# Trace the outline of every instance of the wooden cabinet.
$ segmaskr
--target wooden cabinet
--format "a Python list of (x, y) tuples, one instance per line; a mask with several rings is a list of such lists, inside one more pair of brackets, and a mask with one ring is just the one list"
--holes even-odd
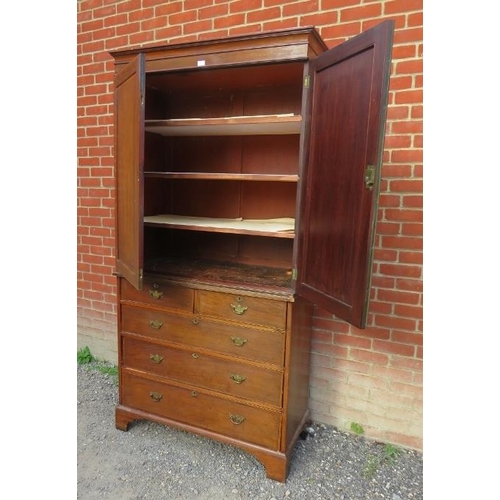
[(285, 482), (293, 447), (308, 417), (309, 354), (314, 303), (361, 328), (365, 327), (369, 296), (372, 252), (387, 98), (393, 23), (389, 20), (329, 51), (313, 27), (237, 37), (116, 52), (115, 104), (116, 214), (116, 273), (119, 278), (119, 348), (120, 400), (116, 410), (116, 427), (125, 430), (134, 419), (150, 419), (238, 446), (260, 459), (269, 478)]

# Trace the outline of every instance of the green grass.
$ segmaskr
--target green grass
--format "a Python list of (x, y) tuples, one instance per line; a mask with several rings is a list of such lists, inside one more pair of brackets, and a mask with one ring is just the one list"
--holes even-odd
[(393, 445), (389, 444), (385, 444), (384, 449), (384, 456), (386, 461), (392, 464), (396, 461), (396, 459), (400, 452), (400, 449)]
[(101, 373), (113, 376), (118, 376), (118, 369), (116, 366), (112, 365), (96, 365), (95, 369), (101, 372)]
[(358, 435), (360, 435), (364, 434), (364, 429), (360, 424), (353, 422), (351, 422), (350, 427), (351, 431)]
[[(394, 464), (401, 450), (395, 446), (387, 443), (388, 444), (383, 444), (383, 449), (379, 449), (379, 453), (375, 455), (371, 454), (367, 457), (363, 470), (363, 476), (366, 478), (373, 478), (380, 467)], [(350, 428), (351, 432), (359, 436), (363, 435), (365, 433), (363, 426), (355, 422), (350, 422)]]
[(117, 366), (110, 364), (110, 363), (98, 360), (90, 351), (87, 345), (85, 348), (78, 350), (77, 355), (77, 361), (78, 365), (87, 365), (87, 368), (93, 370), (98, 371), (103, 374), (111, 376), (114, 379), (115, 383), (118, 383), (118, 370)]
[(373, 455), (369, 455), (367, 459), (367, 461), (363, 469), (363, 476), (368, 479), (373, 478), (375, 475), (378, 469), (381, 464), (381, 462), (380, 458)]
[(88, 364), (94, 361), (95, 359), (93, 355), (92, 355), (88, 346), (87, 346), (77, 351), (77, 363), (80, 365), (84, 364)]
[(395, 462), (401, 450), (395, 446), (390, 444), (385, 444), (383, 448), (383, 452), (381, 456), (370, 455), (367, 457), (367, 461), (363, 469), (363, 476), (368, 479), (373, 478), (380, 467), (387, 465), (393, 465)]

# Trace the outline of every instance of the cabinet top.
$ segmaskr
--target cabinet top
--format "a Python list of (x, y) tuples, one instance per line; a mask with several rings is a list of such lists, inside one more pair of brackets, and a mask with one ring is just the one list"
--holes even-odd
[(306, 60), (316, 57), (328, 49), (315, 27), (309, 26), (290, 29), (270, 31), (245, 35), (189, 42), (137, 47), (109, 52), (115, 61), (117, 67), (127, 63), (140, 53), (144, 53), (146, 65), (146, 72), (187, 69), (191, 68), (225, 66), (258, 63)]

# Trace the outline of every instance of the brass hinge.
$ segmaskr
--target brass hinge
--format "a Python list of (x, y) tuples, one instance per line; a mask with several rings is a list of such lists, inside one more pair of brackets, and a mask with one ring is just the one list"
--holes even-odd
[(375, 166), (373, 165), (367, 165), (365, 172), (364, 178), (365, 182), (365, 187), (370, 190), (372, 190), (374, 186), (375, 172)]
[(297, 278), (297, 276), (298, 272), (296, 267), (292, 269), (292, 280), (296, 280)]
[(309, 88), (310, 84), (310, 76), (308, 75), (307, 74), (304, 78), (304, 88)]

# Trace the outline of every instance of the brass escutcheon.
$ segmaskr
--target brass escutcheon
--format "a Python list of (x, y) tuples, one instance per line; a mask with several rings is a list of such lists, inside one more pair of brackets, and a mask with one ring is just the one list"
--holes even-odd
[[(164, 292), (154, 289), (150, 289), (149, 291), (149, 295), (154, 299), (157, 300), (161, 298), (162, 298)], [(159, 286), (157, 285), (152, 285), (155, 286)]]
[(199, 357), (199, 354), (195, 353), (192, 353), (192, 357), (196, 359), (200, 358)]
[(156, 354), (150, 354), (150, 359), (154, 362), (158, 364), (162, 362), (164, 358), (163, 356)]
[(231, 336), (231, 340), (235, 345), (240, 347), (245, 345), (247, 343), (248, 339), (240, 337)]
[(241, 315), (245, 313), (245, 312), (248, 308), (247, 306), (243, 306), (240, 304), (232, 304), (231, 302), (231, 307), (236, 314)]
[(240, 384), (246, 380), (246, 377), (238, 374), (234, 374), (232, 373), (231, 372), (230, 377), (235, 383)]
[(150, 397), (156, 402), (158, 402), (162, 399), (163, 395), (157, 392), (150, 392)]
[(161, 328), (163, 324), (164, 323), (158, 320), (149, 320), (149, 324), (152, 328), (157, 329), (157, 330)]
[(197, 397), (198, 396), (198, 392), (194, 390), (191, 392), (191, 396), (193, 397)]
[(161, 299), (163, 296), (163, 292), (160, 291), (160, 285), (157, 284), (159, 283), (153, 283), (152, 287), (153, 287), (149, 292), (150, 297), (151, 297), (156, 300)]
[(194, 318), (192, 321), (192, 322), (194, 325), (198, 325), (200, 321), (199, 318)]
[(244, 416), (230, 413), (229, 416), (229, 417), (233, 424), (238, 425), (242, 423), (245, 419), (245, 417)]

